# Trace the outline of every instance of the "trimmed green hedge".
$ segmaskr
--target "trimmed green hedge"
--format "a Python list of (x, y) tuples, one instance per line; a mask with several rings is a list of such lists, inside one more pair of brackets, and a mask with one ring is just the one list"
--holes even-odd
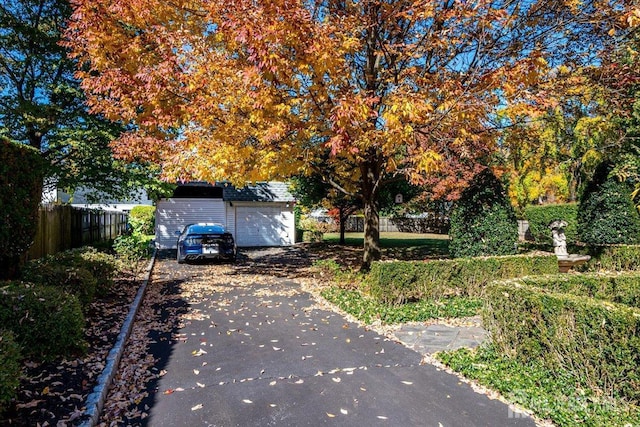
[(49, 261), (39, 260), (29, 262), (24, 266), (21, 277), (23, 281), (39, 285), (55, 287), (76, 296), (85, 311), (94, 300), (96, 291), (96, 279), (87, 269), (71, 267), (66, 265), (59, 265)]
[(21, 355), (19, 345), (15, 342), (13, 332), (4, 329), (0, 329), (0, 413), (5, 410), (11, 399), (16, 396), (16, 392), (20, 382), (21, 372)]
[(562, 220), (566, 221), (568, 225), (565, 229), (565, 234), (567, 245), (575, 244), (577, 240), (577, 215), (578, 207), (577, 203), (567, 203), (565, 204), (535, 205), (527, 206), (524, 211), (524, 215), (529, 225), (529, 232), (533, 238), (536, 244), (553, 245), (553, 241), (551, 231), (548, 226), (552, 222), (556, 220)]
[(510, 256), (466, 258), (447, 260), (374, 262), (366, 281), (369, 292), (379, 302), (395, 305), (426, 298), (435, 299), (456, 295), (465, 296), (480, 296), (486, 283), (493, 280), (539, 274), (550, 274), (559, 273), (556, 255), (533, 256), (525, 255), (512, 255)]
[(24, 144), (16, 143), (0, 136), (0, 279), (13, 278), (18, 270), (20, 255), (29, 249), (35, 236), (41, 198), (45, 164), (38, 151)]
[(630, 307), (586, 297), (548, 291), (536, 287), (513, 283), (495, 282), (487, 285), (484, 315), (484, 324), (490, 333), (496, 346), (502, 354), (516, 358), (524, 363), (532, 359), (541, 361), (551, 373), (558, 375), (562, 370), (569, 371), (597, 393), (626, 399), (634, 404), (640, 403), (640, 310)]
[(532, 276), (509, 280), (502, 283), (532, 286), (555, 292), (595, 298), (601, 300), (628, 305), (633, 307), (640, 308), (640, 272), (625, 272), (623, 273), (595, 273), (573, 274), (563, 274), (540, 276)]
[(635, 271), (640, 270), (640, 245), (609, 245), (611, 246), (590, 247), (591, 260), (583, 267), (583, 270), (592, 271), (599, 271), (603, 270), (608, 271)]
[(84, 319), (80, 304), (76, 296), (70, 294), (57, 287), (30, 284), (23, 282), (3, 282), (0, 286), (0, 324), (14, 333), (16, 341), (22, 348), (24, 356), (47, 360), (60, 356), (66, 356), (84, 351), (86, 347), (83, 333)]
[(38, 284), (58, 287), (77, 296), (85, 309), (94, 301), (96, 294), (104, 296), (113, 284), (113, 279), (118, 267), (117, 259), (112, 255), (100, 252), (90, 246), (66, 251), (28, 262), (23, 267), (21, 277), (23, 281)]
[(73, 267), (78, 268), (83, 268), (89, 271), (96, 280), (96, 290), (98, 295), (103, 295), (111, 288), (115, 274), (118, 270), (119, 264), (115, 256), (107, 253), (99, 251), (95, 248), (87, 246), (81, 248), (69, 250), (55, 255), (53, 261)]

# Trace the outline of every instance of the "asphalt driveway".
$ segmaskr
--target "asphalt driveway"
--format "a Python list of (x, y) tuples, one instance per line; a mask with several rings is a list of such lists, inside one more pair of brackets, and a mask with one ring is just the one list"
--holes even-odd
[(372, 331), (348, 322), (338, 314), (322, 308), (293, 280), (268, 274), (268, 264), (259, 272), (250, 270), (251, 258), (236, 266), (216, 265), (178, 265), (173, 259), (157, 260), (152, 280), (179, 283), (181, 290), (181, 322), (168, 339), (158, 339), (153, 346), (154, 354), (161, 362), (162, 375), (154, 387), (145, 426), (279, 426), (328, 425), (363, 426), (379, 425), (402, 426), (532, 426), (534, 422), (510, 411), (507, 405), (475, 392), (455, 376), (444, 372), (429, 364), (421, 364), (421, 355)]

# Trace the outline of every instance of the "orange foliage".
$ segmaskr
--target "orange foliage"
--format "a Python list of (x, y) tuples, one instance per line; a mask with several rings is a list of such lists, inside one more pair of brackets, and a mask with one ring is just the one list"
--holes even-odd
[[(384, 176), (403, 173), (415, 183), (435, 182), (437, 193), (451, 192), (483, 166), (496, 148), (497, 135), (493, 122), (498, 110), (507, 106), (515, 115), (552, 106), (551, 94), (538, 90), (537, 83), (563, 55), (576, 56), (586, 52), (559, 43), (585, 40), (585, 34), (597, 35), (618, 25), (628, 11), (623, 0), (508, 1), (504, 0), (451, 1), (447, 0), (349, 1), (253, 0), (74, 0), (75, 11), (66, 40), (82, 67), (77, 72), (94, 112), (131, 124), (131, 132), (113, 144), (116, 154), (127, 159), (141, 157), (161, 164), (166, 179), (232, 180), (236, 183), (280, 177), (313, 169), (329, 158), (334, 182), (347, 192), (360, 194), (376, 216), (375, 199)], [(594, 49), (607, 47), (600, 42)]]

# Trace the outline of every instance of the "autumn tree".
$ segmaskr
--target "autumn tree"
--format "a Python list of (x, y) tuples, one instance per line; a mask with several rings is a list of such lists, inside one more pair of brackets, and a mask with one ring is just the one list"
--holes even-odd
[(72, 10), (68, 0), (16, 0), (0, 3), (0, 117), (0, 135), (28, 145), (38, 150), (48, 166), (45, 172), (49, 182), (72, 193), (77, 187), (83, 186), (116, 197), (126, 197), (133, 188), (154, 182), (151, 171), (144, 165), (130, 165), (120, 160), (114, 160), (109, 143), (123, 132), (123, 126), (89, 114), (84, 102), (84, 95), (78, 81), (73, 75), (76, 67), (75, 62), (67, 58), (67, 49), (60, 45), (62, 34)]
[(441, 195), (454, 192), (480, 170), (496, 148), (495, 117), (499, 108), (547, 108), (550, 94), (538, 91), (536, 84), (552, 65), (567, 61), (585, 62), (616, 38), (605, 34), (614, 28), (621, 37), (627, 24), (620, 17), (628, 3), (622, 0), (514, 0), (364, 0), (360, 1), (238, 0), (215, 1), (106, 0), (77, 0), (67, 40), (81, 67), (77, 72), (93, 111), (129, 124), (132, 130), (113, 144), (115, 152), (124, 159), (140, 159), (161, 164), (165, 179), (232, 180), (236, 183), (287, 176), (314, 169), (319, 161), (328, 156), (334, 166), (328, 181), (338, 190), (361, 198), (365, 217), (363, 268), (379, 257), (378, 196), (385, 177), (402, 174), (414, 183), (427, 183), (431, 173), (436, 173), (435, 192)]

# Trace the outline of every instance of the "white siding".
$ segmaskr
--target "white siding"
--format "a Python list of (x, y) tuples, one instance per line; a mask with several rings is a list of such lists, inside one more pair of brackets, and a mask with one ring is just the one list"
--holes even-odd
[(172, 249), (176, 248), (177, 238), (175, 234), (176, 231), (181, 231), (185, 225), (198, 222), (211, 222), (220, 223), (226, 226), (226, 213), (225, 204), (222, 199), (162, 199), (157, 202), (156, 215), (156, 246), (160, 249)]
[(269, 246), (285, 246), (293, 244), (295, 236), (293, 208), (287, 206), (283, 203), (250, 203), (239, 205), (234, 202), (235, 213), (235, 236), (237, 245), (242, 247)]

